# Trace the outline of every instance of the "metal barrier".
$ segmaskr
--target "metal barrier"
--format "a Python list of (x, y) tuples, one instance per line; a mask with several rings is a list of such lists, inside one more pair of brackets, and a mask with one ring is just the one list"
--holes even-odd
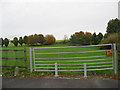
[[(76, 46), (58, 47), (50, 47), (34, 48), (30, 48), (30, 69), (31, 73), (34, 69), (34, 71), (47, 72), (55, 72), (55, 76), (59, 76), (58, 75), (59, 72), (72, 71), (83, 71), (84, 73), (84, 77), (87, 77), (87, 71), (105, 70), (107, 70), (114, 69), (115, 75), (117, 72), (116, 55), (116, 44), (102, 44), (100, 45), (96, 45), (80, 46)], [(94, 51), (89, 48), (88, 49), (88, 50), (84, 50), (84, 46), (85, 48), (86, 49), (88, 47), (99, 47), (102, 46), (111, 46), (111, 49), (108, 49), (111, 50), (113, 52), (112, 56), (107, 56), (106, 52), (107, 50), (101, 50), (97, 48), (98, 49)], [(81, 53), (80, 50), (82, 49), (83, 49)], [(100, 52), (100, 56), (99, 54)], [(110, 53), (111, 55), (111, 52)]]

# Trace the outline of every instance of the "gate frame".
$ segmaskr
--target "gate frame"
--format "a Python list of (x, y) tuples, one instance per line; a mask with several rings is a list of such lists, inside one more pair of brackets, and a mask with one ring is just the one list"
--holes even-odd
[[(117, 64), (116, 51), (116, 44), (114, 43), (112, 44), (104, 44), (94, 45), (80, 46), (65, 46), (68, 47), (89, 47), (98, 46), (102, 46), (111, 45), (111, 49), (113, 53), (112, 58), (113, 56), (113, 64), (114, 74), (117, 74), (118, 73), (117, 68)], [(34, 71), (33, 70), (33, 55), (34, 57), (33, 52), (33, 48), (30, 48), (30, 72)], [(86, 65), (88, 64), (84, 63), (83, 66), (84, 64), (84, 77), (87, 77), (87, 66)], [(58, 76), (57, 63), (55, 63), (55, 77), (57, 77)], [(59, 47), (42, 47), (45, 48), (61, 48)], [(65, 48), (64, 46), (63, 48)], [(34, 66), (34, 68), (35, 68), (35, 67)]]

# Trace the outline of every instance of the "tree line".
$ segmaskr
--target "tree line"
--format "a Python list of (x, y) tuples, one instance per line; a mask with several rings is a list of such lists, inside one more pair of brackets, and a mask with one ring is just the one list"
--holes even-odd
[[(116, 33), (120, 32), (120, 19), (119, 21), (116, 17), (116, 19), (109, 20), (108, 24), (106, 29), (107, 29), (105, 34), (103, 35), (100, 31), (98, 35), (97, 35), (95, 31), (93, 34), (90, 32), (82, 32), (84, 31), (75, 32), (75, 33), (71, 35), (69, 39), (67, 39), (67, 36), (65, 36), (63, 42), (61, 43), (65, 44), (67, 43), (71, 44), (84, 45), (89, 45), (93, 44), (94, 45), (98, 44), (102, 42), (103, 43), (113, 43), (117, 42), (118, 34)], [(8, 46), (10, 42), (14, 44), (16, 46), (18, 46), (19, 43), (22, 47), (23, 44), (28, 45), (51, 45), (56, 43), (56, 40), (54, 36), (52, 35), (47, 35), (45, 36), (41, 34), (33, 34), (35, 35), (31, 35), (17, 38), (18, 37), (14, 37), (13, 40), (9, 40), (8, 38), (2, 39), (4, 38), (0, 38), (0, 45), (2, 46), (6, 46), (6, 47)]]
[(14, 37), (13, 40), (9, 40), (8, 38), (2, 39), (4, 38), (0, 38), (0, 44), (3, 48), (4, 44), (6, 48), (7, 46), (8, 48), (9, 43), (13, 43), (15, 47), (16, 46), (17, 47), (19, 43), (22, 47), (23, 44), (28, 45), (33, 45), (31, 46), (36, 45), (49, 45), (54, 44), (56, 40), (54, 36), (52, 35), (47, 35), (45, 36), (41, 34), (33, 34), (35, 35), (31, 35), (17, 38), (18, 37)]
[[(18, 37), (14, 37), (13, 40), (10, 40), (6, 38), (5, 39), (1, 38), (0, 39), (0, 44), (3, 48), (3, 46), (8, 47), (9, 43), (13, 43), (15, 45), (13, 46), (18, 46), (18, 43), (21, 47), (23, 44), (31, 46), (38, 45), (51, 45), (56, 43), (56, 40), (54, 36), (52, 35), (47, 35), (45, 36), (41, 34), (33, 34), (35, 35), (31, 35), (17, 38)], [(100, 32), (97, 36), (96, 33), (93, 33), (93, 34), (89, 32), (85, 32), (81, 31), (80, 32), (76, 32), (72, 35), (71, 36), (70, 38), (66, 40), (66, 39), (63, 41), (65, 45), (68, 41), (70, 44), (88, 45), (92, 44), (96, 45), (94, 44), (99, 44), (103, 38), (103, 34)]]

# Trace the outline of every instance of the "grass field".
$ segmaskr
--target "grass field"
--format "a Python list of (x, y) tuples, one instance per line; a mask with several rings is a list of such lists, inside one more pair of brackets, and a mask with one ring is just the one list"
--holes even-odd
[[(44, 58), (42, 59), (38, 59), (35, 61), (39, 61), (41, 62), (36, 62), (36, 64), (54, 64), (56, 62), (59, 64), (76, 64), (91, 63), (108, 62), (112, 62), (112, 58), (111, 56), (109, 57), (104, 57), (92, 58), (88, 58), (66, 59), (64, 58), (81, 57), (98, 56), (105, 56), (106, 54), (106, 52), (105, 51), (101, 52), (94, 52), (82, 53), (78, 53), (79, 52), (92, 51), (96, 51), (100, 50), (99, 47), (77, 47), (75, 48), (64, 48), (60, 49), (62, 48), (52, 49), (43, 49), (35, 50), (35, 53), (41, 53), (43, 54), (36, 54), (35, 57), (36, 58)], [(29, 55), (29, 49), (32, 48), (37, 47), (35, 46), (25, 46), (25, 45), (21, 47), (22, 46), (14, 47), (11, 43), (9, 47), (4, 47), (0, 49), (26, 49), (27, 51), (27, 60), (28, 70), (30, 66), (29, 63), (30, 58)], [(18, 65), (24, 66), (25, 64), (23, 60), (14, 60), (10, 59), (12, 60), (2, 60), (2, 65), (6, 65), (13, 66), (11, 65), (15, 66), (14, 65), (20, 66)], [(24, 57), (24, 53), (22, 52), (17, 52), (15, 53), (14, 51), (10, 51), (8, 52), (2, 52), (2, 57)], [(62, 65), (61, 67), (60, 65), (58, 70), (81, 70), (84, 68), (80, 68), (78, 67), (83, 67), (83, 65), (80, 66), (76, 65)], [(91, 69), (95, 69), (108, 68), (112, 68), (111, 63), (106, 63), (102, 64), (91, 64), (86, 66), (94, 66), (96, 67), (91, 67)], [(54, 67), (54, 65), (50, 66), (51, 65), (43, 65), (41, 66), (35, 66), (38, 67), (37, 69), (35, 70), (54, 70), (54, 68), (48, 68), (49, 67)], [(89, 71), (89, 74), (92, 73), (96, 72), (94, 73), (106, 74), (108, 73), (109, 74), (113, 73), (113, 70), (105, 70), (103, 71)], [(42, 46), (36, 46), (39, 47), (63, 47), (68, 46), (70, 45), (54, 44), (56, 45)], [(61, 73), (65, 73), (72, 74), (77, 73), (82, 74), (84, 73), (79, 71), (75, 72), (77, 71), (73, 71), (71, 72), (58, 72)], [(60, 52), (77, 52), (77, 53), (61, 53), (60, 55)], [(98, 67), (102, 65), (109, 65), (106, 67), (107, 66), (103, 67)], [(97, 59), (110, 59), (108, 60), (99, 60)], [(65, 67), (72, 67), (70, 68), (63, 68)], [(89, 60), (95, 60), (93, 61), (87, 61)], [(48, 59), (43, 59), (45, 58), (50, 58)], [(53, 53), (54, 54), (49, 54), (49, 53)], [(45, 68), (43, 68), (42, 67), (47, 67)], [(12, 70), (14, 71), (13, 67)], [(41, 68), (40, 69), (39, 67), (41, 67)], [(53, 59), (50, 59), (51, 58)], [(67, 62), (64, 62), (65, 61)], [(72, 62), (73, 61), (75, 62)]]

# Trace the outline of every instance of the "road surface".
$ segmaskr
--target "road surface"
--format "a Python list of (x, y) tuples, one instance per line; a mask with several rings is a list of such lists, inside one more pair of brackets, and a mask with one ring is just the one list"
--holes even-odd
[(118, 80), (108, 80), (110, 79), (106, 80), (92, 80), (76, 79), (67, 79), (65, 78), (66, 79), (62, 78), (64, 79), (57, 78), (59, 79), (55, 78), (57, 79), (53, 79), (37, 78), (3, 78), (2, 81), (2, 88), (118, 88)]

